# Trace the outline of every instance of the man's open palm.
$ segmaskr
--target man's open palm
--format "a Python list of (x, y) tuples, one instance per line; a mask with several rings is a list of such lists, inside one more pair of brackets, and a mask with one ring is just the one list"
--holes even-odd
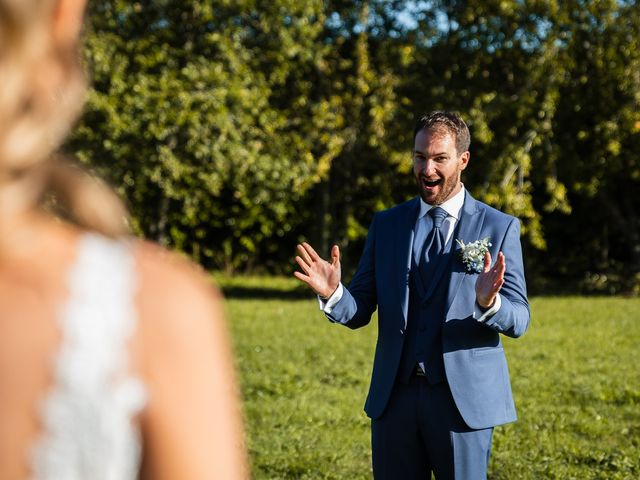
[(331, 296), (338, 287), (341, 279), (340, 251), (337, 245), (333, 246), (331, 252), (331, 263), (321, 258), (311, 246), (307, 242), (297, 245), (298, 255), (296, 261), (303, 272), (294, 271), (294, 276), (307, 284), (314, 292), (322, 297), (327, 298)]

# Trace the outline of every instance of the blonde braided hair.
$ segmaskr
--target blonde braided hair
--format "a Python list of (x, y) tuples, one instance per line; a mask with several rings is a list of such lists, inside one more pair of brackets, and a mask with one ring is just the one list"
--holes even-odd
[[(43, 206), (45, 202), (56, 206), (54, 212), (83, 228), (93, 230), (109, 236), (117, 236), (127, 232), (126, 210), (113, 191), (102, 182), (54, 152), (59, 148), (81, 111), (86, 87), (77, 44), (59, 45), (52, 41), (51, 26), (58, 4), (57, 0), (0, 0), (0, 188), (11, 185), (17, 194), (4, 202), (31, 207)], [(0, 204), (0, 212), (7, 210)]]

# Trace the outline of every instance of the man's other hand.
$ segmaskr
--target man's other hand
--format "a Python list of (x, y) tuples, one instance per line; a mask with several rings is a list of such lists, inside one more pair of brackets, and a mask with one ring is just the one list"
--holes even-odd
[(506, 266), (504, 254), (501, 252), (498, 253), (498, 257), (495, 265), (491, 268), (491, 254), (487, 252), (484, 258), (484, 268), (482, 273), (480, 273), (476, 281), (476, 301), (483, 308), (487, 309), (493, 306), (495, 299), (504, 283), (504, 275)]

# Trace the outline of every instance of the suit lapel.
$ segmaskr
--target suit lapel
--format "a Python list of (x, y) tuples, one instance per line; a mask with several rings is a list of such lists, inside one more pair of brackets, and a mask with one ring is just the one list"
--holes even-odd
[(409, 280), (412, 258), (411, 254), (414, 236), (414, 230), (419, 210), (419, 198), (417, 197), (406, 204), (406, 208), (402, 209), (397, 222), (395, 232), (393, 232), (394, 243), (393, 247), (394, 255), (394, 263), (397, 267), (396, 276), (396, 281), (392, 283), (398, 287), (397, 295), (399, 299), (404, 321), (402, 328), (406, 330), (408, 315), (409, 285)]
[(483, 223), (484, 215), (484, 211), (478, 207), (477, 201), (465, 190), (465, 199), (460, 218), (457, 230), (454, 234), (454, 243), (451, 248), (451, 252), (454, 258), (453, 265), (458, 264), (459, 268), (453, 268), (451, 274), (445, 312), (447, 312), (451, 306), (466, 273), (458, 259), (460, 248), (455, 239), (459, 239), (466, 243), (478, 240)]

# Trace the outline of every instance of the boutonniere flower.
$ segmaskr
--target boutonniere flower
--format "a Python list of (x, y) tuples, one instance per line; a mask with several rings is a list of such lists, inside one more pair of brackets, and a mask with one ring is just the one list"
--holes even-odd
[(483, 239), (465, 244), (462, 240), (456, 239), (456, 241), (460, 247), (459, 254), (460, 259), (468, 273), (482, 273), (484, 266), (484, 256), (492, 245), (488, 236)]

